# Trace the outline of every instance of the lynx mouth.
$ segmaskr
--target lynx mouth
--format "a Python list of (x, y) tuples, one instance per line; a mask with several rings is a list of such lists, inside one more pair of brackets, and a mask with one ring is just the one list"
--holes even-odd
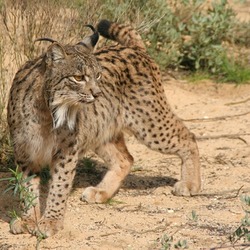
[(90, 103), (94, 101), (95, 99), (93, 95), (91, 94), (83, 94), (82, 97), (81, 102), (86, 103)]

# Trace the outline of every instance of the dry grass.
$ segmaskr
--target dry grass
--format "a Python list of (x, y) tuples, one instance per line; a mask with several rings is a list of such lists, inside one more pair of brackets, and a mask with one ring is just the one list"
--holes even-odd
[(36, 0), (16, 1), (0, 1), (0, 169), (7, 168), (10, 161), (12, 164), (11, 148), (8, 136), (8, 129), (6, 117), (6, 109), (8, 98), (8, 93), (15, 73), (24, 62), (32, 59), (42, 52), (45, 47), (49, 44), (43, 43), (34, 43), (35, 39), (42, 37), (50, 37), (64, 44), (80, 40), (89, 32), (83, 24), (91, 23), (95, 24), (93, 20), (98, 20), (95, 16), (96, 10), (100, 4), (98, 1), (85, 1), (80, 7), (75, 0), (70, 7), (68, 1), (56, 1), (44, 0), (40, 1)]

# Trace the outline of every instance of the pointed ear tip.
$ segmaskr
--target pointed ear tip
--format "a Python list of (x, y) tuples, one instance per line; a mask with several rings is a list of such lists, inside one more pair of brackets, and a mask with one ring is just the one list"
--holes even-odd
[(50, 47), (64, 47), (60, 44), (61, 43), (55, 42), (51, 44)]
[(61, 59), (64, 59), (66, 57), (66, 53), (64, 48), (60, 43), (56, 42), (52, 44), (51, 44), (48, 49), (47, 52), (47, 56), (51, 58), (52, 58), (53, 62), (54, 61)]
[(87, 45), (88, 47), (90, 46), (94, 48), (96, 45), (99, 39), (99, 34), (95, 27), (93, 25), (89, 24), (83, 26), (90, 28), (93, 32), (93, 34), (89, 36), (84, 38), (81, 43)]
[(90, 36), (85, 37), (81, 42), (80, 42), (77, 44), (87, 47), (85, 48), (94, 49), (97, 44), (97, 43), (99, 39), (99, 33), (96, 31)]
[(57, 42), (52, 43), (49, 47), (48, 50), (48, 51), (53, 50), (59, 50), (64, 51), (64, 47), (59, 43)]

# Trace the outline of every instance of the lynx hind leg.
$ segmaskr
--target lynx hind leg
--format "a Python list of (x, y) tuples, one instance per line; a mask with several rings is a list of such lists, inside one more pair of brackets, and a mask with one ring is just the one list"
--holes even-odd
[[(176, 126), (177, 127), (168, 129), (170, 133), (166, 132), (165, 137), (159, 137), (159, 144), (150, 144), (150, 147), (160, 152), (165, 153), (176, 154), (180, 157), (182, 162), (181, 169), (181, 179), (176, 183), (174, 187), (173, 194), (180, 196), (188, 196), (193, 195), (199, 193), (201, 188), (200, 165), (198, 148), (195, 139), (194, 135), (187, 129), (181, 121), (177, 120), (173, 121)], [(157, 143), (157, 140), (153, 142)]]
[(179, 155), (182, 161), (181, 172), (181, 180), (176, 183), (174, 187), (173, 194), (180, 196), (187, 196), (194, 195), (200, 192), (201, 188), (201, 181), (200, 166), (199, 153), (197, 145), (194, 134), (193, 134), (185, 128), (184, 135), (179, 135), (180, 141), (179, 147), (175, 154)]
[[(22, 194), (23, 198), (22, 205), (23, 213), (21, 218), (16, 218), (11, 221), (10, 226), (10, 231), (14, 234), (28, 233), (32, 233), (34, 230), (41, 216), (40, 211), (39, 195), (40, 195), (40, 176), (36, 176), (31, 178), (28, 182), (25, 181), (21, 184), (23, 189), (24, 190)], [(25, 167), (20, 167), (21, 170), (23, 170), (23, 175), (22, 177), (24, 181), (26, 179), (33, 175), (29, 170), (24, 170), (27, 168)]]
[(137, 139), (153, 150), (155, 150), (165, 154), (176, 154), (182, 159), (181, 174), (181, 180), (175, 184), (173, 194), (181, 196), (188, 196), (193, 195), (199, 192), (201, 187), (200, 166), (198, 147), (197, 146), (194, 135), (188, 130), (180, 119), (173, 114), (164, 96), (160, 96), (153, 95), (150, 99), (146, 100), (147, 104), (139, 107), (135, 105), (133, 106), (138, 108), (131, 108), (133, 105), (128, 105), (126, 116), (127, 127), (130, 129)]
[(81, 198), (89, 203), (104, 203), (114, 195), (118, 190), (122, 182), (130, 171), (131, 167), (133, 163), (133, 158), (128, 151), (127, 147), (126, 147), (124, 139), (123, 134), (119, 134), (119, 136), (109, 143), (103, 145), (96, 150), (97, 155), (98, 155), (109, 165), (109, 169), (101, 182), (95, 187), (87, 187), (84, 191)]

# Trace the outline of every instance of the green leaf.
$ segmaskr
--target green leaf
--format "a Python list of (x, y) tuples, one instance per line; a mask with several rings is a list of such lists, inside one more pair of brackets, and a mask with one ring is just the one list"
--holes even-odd
[(4, 193), (8, 193), (7, 192), (14, 189), (14, 187), (12, 186), (9, 187), (4, 190)]
[(23, 183), (27, 183), (28, 182), (32, 179), (36, 177), (36, 175), (31, 175), (33, 176), (30, 176), (24, 179), (23, 182)]
[(13, 177), (7, 177), (5, 178), (1, 178), (0, 181), (11, 181)]

